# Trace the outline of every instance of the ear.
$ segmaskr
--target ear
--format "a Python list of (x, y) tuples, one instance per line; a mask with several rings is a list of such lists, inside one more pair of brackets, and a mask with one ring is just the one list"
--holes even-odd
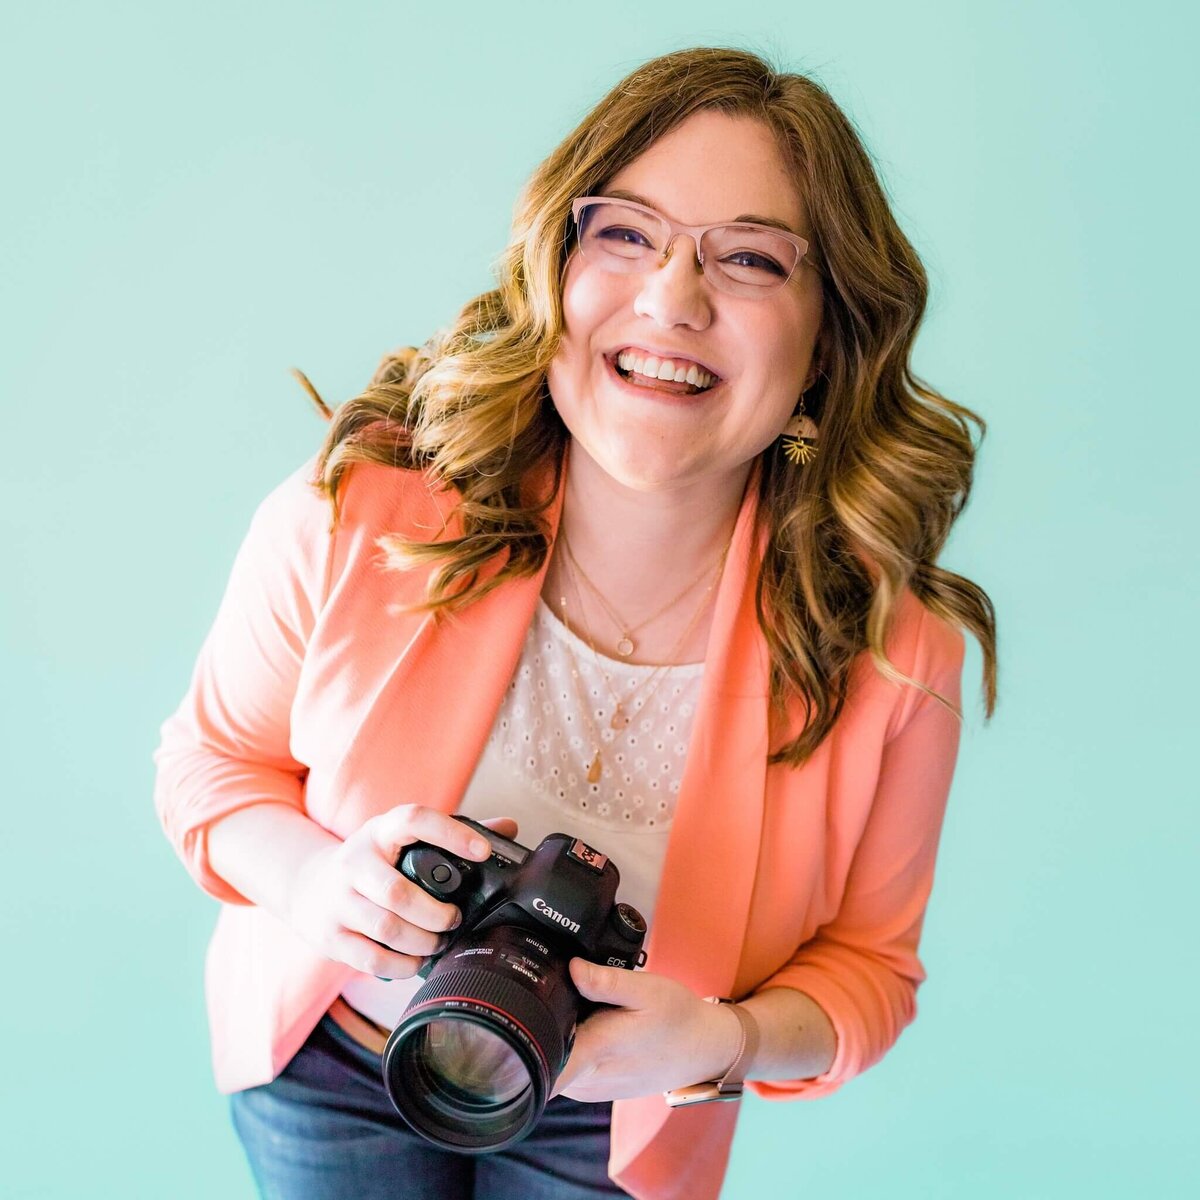
[(812, 354), (808, 371), (803, 384), (802, 390), (805, 394), (814, 386), (817, 381), (825, 376), (825, 369), (827, 358), (825, 342), (826, 336), (826, 327), (824, 321), (818, 331)]
[(818, 381), (824, 377), (824, 372), (823, 367), (814, 355), (813, 361), (806, 375), (800, 393), (806, 395)]

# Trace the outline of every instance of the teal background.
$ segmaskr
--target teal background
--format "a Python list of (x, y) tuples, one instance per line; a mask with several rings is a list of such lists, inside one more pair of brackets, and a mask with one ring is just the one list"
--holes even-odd
[(968, 658), (968, 718), (923, 948), (928, 973), (919, 1019), (882, 1063), (825, 1102), (745, 1105), (725, 1194), (839, 1197), (1171, 1197), (1198, 1194), (1195, 999), (1195, 515), (1195, 8), (1179, 3), (840, 3), (517, 5), (136, 3), (5, 5), (0, 78), (5, 185), (0, 192), (0, 394), (4, 451), (2, 634), (4, 1049), (2, 1195), (17, 1197), (250, 1197), (252, 1188), (209, 1073), (201, 988), (202, 953), (216, 908), (192, 886), (159, 832), (150, 803), (157, 726), (178, 701), (250, 514), (261, 496), (316, 447), (323, 428), (287, 368), (299, 365), (332, 402), (356, 393), (387, 348), (421, 341), (488, 284), (525, 176), (612, 83), (646, 57), (688, 44), (731, 43), (764, 51), (820, 77), (859, 125), (932, 279), (931, 307), (915, 355), (919, 373), (990, 421), (973, 499), (942, 561), (985, 585), (1001, 614), (1002, 677), (999, 715), (985, 727), (977, 697), (978, 653)]

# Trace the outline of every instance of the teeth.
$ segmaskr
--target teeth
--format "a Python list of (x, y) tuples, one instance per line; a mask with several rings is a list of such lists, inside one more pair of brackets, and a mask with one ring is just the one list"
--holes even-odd
[(687, 383), (700, 388), (711, 387), (717, 380), (716, 376), (687, 360), (660, 359), (654, 356), (649, 356), (643, 359), (633, 352), (625, 351), (618, 355), (617, 363), (623, 370), (632, 371), (647, 377)]

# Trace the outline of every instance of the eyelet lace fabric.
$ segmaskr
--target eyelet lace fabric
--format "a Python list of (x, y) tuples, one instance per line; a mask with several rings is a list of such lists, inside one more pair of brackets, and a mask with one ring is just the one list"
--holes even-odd
[[(566, 629), (542, 600), (529, 629), (520, 659), (492, 730), (489, 747), (535, 795), (577, 820), (614, 829), (660, 831), (672, 822), (705, 664), (682, 664), (662, 669), (649, 665), (636, 665), (593, 653), (585, 642)], [(599, 737), (603, 770), (596, 784), (587, 781), (587, 768)], [(614, 695), (623, 700), (628, 726), (613, 730)]]

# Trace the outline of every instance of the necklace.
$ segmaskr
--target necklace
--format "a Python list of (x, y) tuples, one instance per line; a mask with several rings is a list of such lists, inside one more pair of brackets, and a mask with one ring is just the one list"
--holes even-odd
[[(616, 653), (623, 658), (629, 658), (636, 650), (633, 634), (663, 615), (681, 601), (710, 572), (708, 567), (688, 583), (685, 588), (653, 613), (631, 626), (618, 614), (594, 582), (589, 578), (576, 558), (564, 530), (561, 535), (568, 560), (574, 572), (584, 583), (621, 634), (616, 644)], [(721, 560), (728, 549), (728, 544)]]
[[(642, 701), (643, 708), (652, 698), (671, 667), (707, 609), (709, 599), (721, 575), (729, 548), (727, 543), (699, 606), (676, 644), (668, 655), (668, 662), (659, 665), (625, 698), (630, 704), (648, 684), (652, 685)], [(567, 648), (572, 664), (571, 670), (577, 697), (595, 746), (592, 757), (585, 765), (588, 784), (595, 784), (600, 780), (603, 768), (602, 757), (603, 736), (598, 730), (592, 717), (590, 701), (581, 693), (579, 663), (569, 642)], [(611, 676), (603, 667), (593, 639), (585, 621), (581, 617), (581, 631), (600, 675), (614, 705), (614, 710), (609, 725), (610, 730), (621, 730), (629, 725), (631, 718), (625, 708), (625, 703), (612, 689)], [(570, 635), (573, 631), (567, 613), (567, 598), (563, 594), (560, 598), (560, 610), (564, 626)], [(572, 579), (578, 600), (580, 596), (577, 576), (572, 571)]]

